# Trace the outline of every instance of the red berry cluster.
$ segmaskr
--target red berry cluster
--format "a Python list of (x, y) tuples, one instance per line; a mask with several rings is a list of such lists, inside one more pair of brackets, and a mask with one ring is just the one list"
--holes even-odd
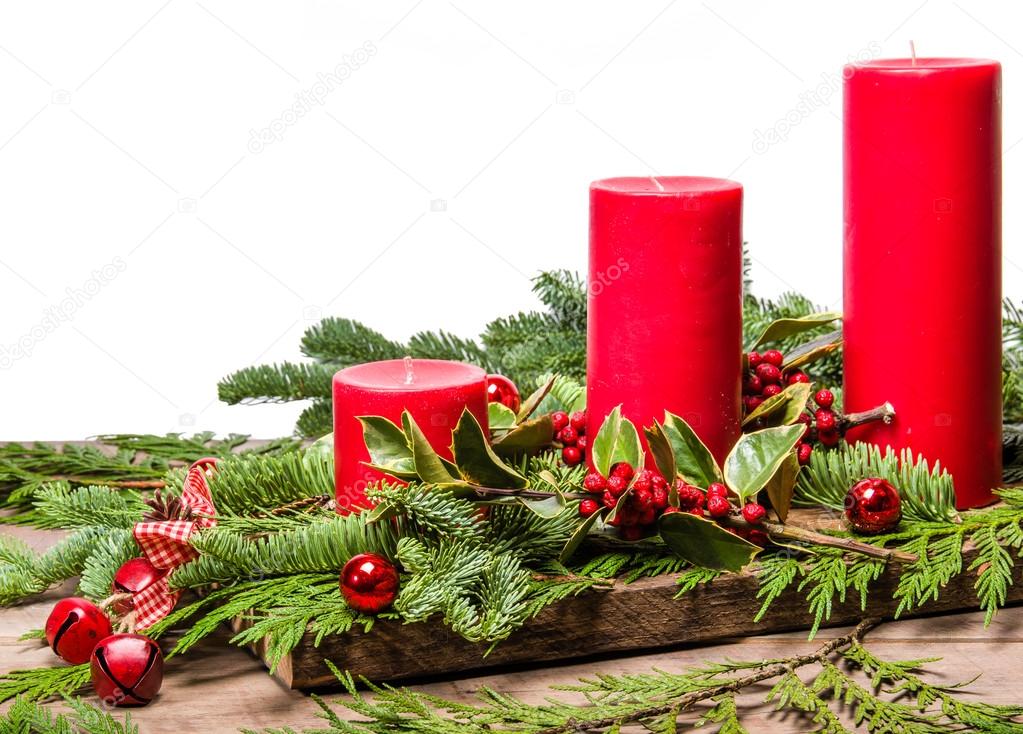
[[(596, 472), (587, 473), (582, 485), (588, 492), (600, 495), (600, 499), (585, 499), (580, 502), (579, 511), (583, 517), (592, 516), (602, 505), (608, 508), (619, 507), (612, 524), (618, 527), (620, 536), (626, 540), (637, 540), (648, 534), (660, 515), (676, 512), (688, 512), (701, 517), (709, 516), (714, 519), (723, 518), (733, 513), (733, 506), (729, 500), (727, 486), (713, 482), (705, 490), (676, 478), (674, 487), (678, 505), (669, 504), (670, 490), (668, 482), (657, 472), (647, 469), (636, 472), (628, 463), (614, 464), (607, 478)], [(767, 510), (762, 506), (753, 502), (744, 504), (741, 513), (748, 524), (755, 525), (763, 521)], [(728, 528), (729, 531), (763, 546), (768, 542), (767, 535), (758, 529), (740, 529)], [(624, 504), (619, 503), (624, 494)]]
[(810, 383), (810, 378), (800, 369), (783, 372), (784, 356), (779, 350), (771, 349), (761, 354), (755, 351), (748, 353), (748, 371), (743, 382), (743, 403), (744, 415), (751, 413), (768, 398), (781, 393), (785, 386), (797, 383)]
[(576, 466), (586, 459), (587, 441), (586, 431), (587, 417), (586, 411), (576, 411), (570, 415), (564, 411), (556, 411), (551, 414), (554, 436), (554, 440), (561, 445), (561, 453), (563, 462), (569, 466)]
[(800, 464), (805, 465), (809, 463), (815, 440), (825, 447), (830, 448), (835, 446), (842, 440), (837, 415), (832, 408), (834, 403), (834, 395), (829, 389), (821, 389), (815, 393), (814, 398), (817, 408), (812, 413), (804, 412), (799, 417), (799, 422), (805, 425), (805, 429), (803, 435), (796, 446), (797, 456)]

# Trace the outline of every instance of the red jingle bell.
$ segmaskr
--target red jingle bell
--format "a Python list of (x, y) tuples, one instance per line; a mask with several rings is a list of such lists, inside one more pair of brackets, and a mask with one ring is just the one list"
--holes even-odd
[(87, 662), (96, 644), (111, 634), (111, 625), (106, 615), (92, 602), (80, 597), (64, 598), (56, 604), (47, 619), (45, 626), (45, 635), (48, 643), (55, 653), (67, 662), (74, 665)]
[(370, 552), (353, 556), (343, 567), (340, 578), (340, 590), (348, 605), (354, 610), (368, 614), (375, 614), (389, 607), (396, 598), (399, 581), (398, 573), (393, 563), (385, 557)]
[[(112, 593), (126, 593), (135, 594), (142, 591), (165, 575), (165, 571), (155, 568), (146, 557), (138, 557), (125, 562), (115, 574), (112, 585)], [(113, 603), (113, 609), (119, 615), (125, 615), (133, 610), (133, 601), (128, 599)]]
[(897, 489), (884, 479), (876, 478), (866, 478), (853, 485), (848, 492), (845, 499), (845, 514), (849, 524), (854, 531), (863, 534), (880, 534), (894, 529), (901, 520), (901, 500)]
[(156, 696), (162, 684), (163, 672), (163, 657), (158, 645), (150, 638), (137, 634), (114, 634), (101, 641), (95, 648), (91, 658), (91, 679), (95, 693), (105, 704), (122, 707), (145, 706)]
[(501, 375), (492, 374), (487, 376), (487, 392), (488, 402), (497, 402), (517, 413), (521, 406), (521, 400), (519, 392), (515, 384), (509, 379)]

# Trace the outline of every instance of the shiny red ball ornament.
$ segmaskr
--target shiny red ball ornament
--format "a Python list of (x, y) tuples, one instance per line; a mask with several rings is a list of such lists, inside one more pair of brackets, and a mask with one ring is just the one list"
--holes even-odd
[(515, 384), (509, 379), (501, 375), (487, 375), (487, 393), (488, 401), (500, 403), (514, 412), (517, 412), (521, 406), (521, 400), (519, 392)]
[(884, 479), (878, 478), (867, 478), (858, 482), (851, 487), (845, 498), (845, 515), (850, 526), (855, 532), (870, 535), (883, 533), (893, 530), (902, 519), (901, 500), (897, 489)]
[(150, 638), (137, 634), (113, 634), (100, 641), (93, 651), (91, 658), (91, 677), (94, 691), (104, 704), (121, 707), (146, 706), (156, 695), (161, 687), (163, 675), (163, 657), (158, 645)]
[[(133, 558), (123, 564), (115, 574), (112, 585), (112, 592), (116, 594), (121, 593), (135, 594), (142, 591), (164, 576), (166, 571), (155, 568), (146, 557)], [(122, 601), (114, 602), (113, 609), (119, 615), (124, 615), (133, 610), (133, 601), (128, 599)]]
[(364, 553), (352, 557), (342, 569), (340, 580), (340, 589), (348, 605), (354, 610), (368, 614), (375, 614), (389, 607), (396, 598), (399, 582), (398, 572), (390, 560), (378, 554)]
[(45, 634), (47, 642), (56, 654), (69, 663), (75, 665), (87, 662), (96, 644), (111, 634), (111, 625), (106, 615), (92, 602), (80, 597), (71, 597), (60, 600), (53, 608), (45, 624)]

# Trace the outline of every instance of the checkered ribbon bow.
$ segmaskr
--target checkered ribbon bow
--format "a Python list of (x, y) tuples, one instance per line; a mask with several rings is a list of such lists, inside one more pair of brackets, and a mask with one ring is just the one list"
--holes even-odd
[[(194, 533), (216, 525), (215, 511), (208, 484), (209, 465), (198, 462), (189, 469), (184, 483), (181, 501), (198, 517), (193, 520), (171, 520), (135, 523), (133, 530), (135, 539), (143, 553), (156, 569), (167, 572), (199, 556), (198, 552), (188, 543)], [(180, 595), (180, 590), (171, 590), (168, 581), (168, 572), (160, 579), (144, 589), (134, 594), (132, 599), (136, 615), (135, 624), (138, 629), (144, 630), (167, 616), (174, 608)]]

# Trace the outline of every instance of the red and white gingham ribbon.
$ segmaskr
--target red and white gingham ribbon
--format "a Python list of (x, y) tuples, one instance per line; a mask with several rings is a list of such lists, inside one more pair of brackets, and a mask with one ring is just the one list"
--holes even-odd
[[(144, 555), (156, 568), (167, 572), (198, 557), (199, 553), (188, 543), (194, 533), (216, 525), (215, 512), (208, 483), (208, 472), (212, 464), (201, 460), (188, 469), (180, 501), (200, 517), (193, 520), (171, 520), (155, 522), (141, 522), (134, 525), (133, 534)], [(172, 611), (180, 596), (180, 590), (171, 590), (168, 581), (168, 573), (141, 591), (134, 594), (132, 600), (135, 611), (135, 624), (138, 629), (144, 630), (164, 618)]]

